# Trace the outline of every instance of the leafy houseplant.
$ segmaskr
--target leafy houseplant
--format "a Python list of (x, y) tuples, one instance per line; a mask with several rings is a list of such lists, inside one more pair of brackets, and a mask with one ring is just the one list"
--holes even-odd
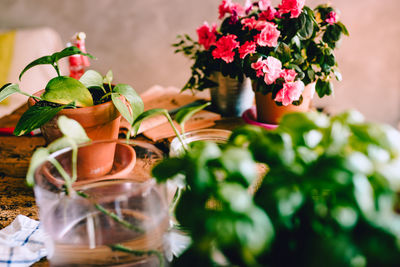
[[(78, 54), (85, 55), (94, 58), (89, 54), (83, 53), (77, 48), (72, 46), (65, 49), (52, 55), (42, 57), (28, 64), (19, 76), (20, 79), (26, 71), (33, 67), (38, 65), (49, 64), (53, 66), (57, 73), (57, 76), (49, 81), (44, 90), (37, 94), (30, 95), (20, 90), (18, 84), (7, 84), (2, 87), (0, 93), (0, 101), (15, 93), (20, 93), (31, 97), (31, 106), (22, 116), (18, 123), (14, 132), (15, 135), (22, 135), (42, 126), (48, 122), (57, 114), (63, 110), (67, 110), (68, 115), (78, 119), (71, 114), (84, 110), (93, 110), (98, 107), (102, 106), (114, 126), (117, 130), (112, 131), (106, 130), (104, 132), (112, 132), (113, 136), (99, 137), (97, 135), (101, 130), (97, 127), (94, 132), (88, 135), (95, 139), (108, 138), (115, 138), (118, 136), (119, 118), (119, 111), (131, 124), (139, 114), (143, 112), (143, 103), (141, 99), (131, 86), (124, 84), (118, 84), (114, 86), (112, 83), (113, 76), (111, 70), (104, 78), (98, 73), (92, 70), (88, 71), (78, 80), (69, 77), (61, 76), (58, 66), (58, 61), (62, 58)], [(104, 115), (100, 114), (95, 116), (89, 124), (90, 127), (94, 127), (97, 119), (98, 121)], [(123, 102), (121, 95), (127, 100), (130, 106), (131, 113)], [(51, 136), (44, 134), (48, 141), (54, 140), (58, 136)], [(52, 126), (47, 128), (56, 128), (56, 121), (54, 120)], [(88, 117), (87, 113), (80, 118)], [(113, 105), (105, 103), (112, 101)], [(110, 107), (105, 108), (105, 104)]]
[[(185, 175), (187, 186), (176, 209), (176, 216), (179, 222), (190, 234), (193, 241), (184, 254), (173, 262), (173, 266), (259, 266), (394, 266), (400, 262), (399, 244), (400, 236), (399, 192), (400, 188), (400, 133), (390, 126), (364, 122), (362, 115), (353, 111), (330, 118), (320, 113), (294, 113), (284, 116), (278, 128), (268, 132), (258, 128), (246, 127), (235, 130), (226, 146), (217, 146), (211, 143), (195, 143), (189, 152), (179, 157), (166, 159), (153, 169), (153, 173), (160, 182), (180, 174)], [(255, 163), (266, 165), (269, 170), (261, 181), (257, 180)], [(252, 196), (248, 191), (248, 187), (257, 182), (257, 189)]]
[(331, 7), (327, 5), (321, 5), (313, 10), (304, 5), (306, 0), (282, 0), (281, 4), (276, 8), (272, 6), (269, 0), (247, 1), (245, 7), (227, 0), (223, 0), (219, 7), (219, 18), (223, 20), (218, 30), (215, 24), (210, 27), (207, 22), (197, 29), (198, 41), (194, 41), (188, 35), (182, 36), (180, 42), (176, 43), (177, 50), (194, 60), (191, 77), (182, 90), (193, 89), (202, 90), (214, 85), (209, 76), (216, 71), (220, 71), (223, 75), (239, 79), (245, 76), (253, 80), (253, 90), (266, 95), (280, 105), (300, 105), (304, 99), (302, 95), (305, 85), (316, 82), (315, 89), (320, 97), (333, 94), (332, 78), (341, 79), (334, 53), (342, 34), (348, 35), (347, 29), (338, 19), (337, 12)]

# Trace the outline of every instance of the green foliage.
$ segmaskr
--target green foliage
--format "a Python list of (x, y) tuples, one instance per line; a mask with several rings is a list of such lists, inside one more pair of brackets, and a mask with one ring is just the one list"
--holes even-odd
[[(256, 42), (256, 52), (245, 56), (244, 58), (240, 56), (238, 47), (232, 50), (234, 54), (233, 62), (227, 62), (218, 58), (214, 58), (213, 53), (216, 48), (216, 43), (210, 44), (208, 49), (187, 35), (179, 36), (178, 42), (173, 45), (176, 53), (182, 53), (194, 62), (191, 68), (192, 74), (182, 90), (202, 90), (219, 85), (213, 79), (214, 72), (221, 72), (223, 76), (227, 76), (241, 80), (246, 76), (262, 85), (253, 89), (264, 94), (270, 93), (273, 100), (286, 81), (278, 78), (272, 85), (267, 85), (264, 81), (264, 77), (258, 77), (251, 65), (259, 60), (263, 60), (271, 56), (281, 61), (283, 69), (293, 69), (297, 72), (296, 80), (300, 80), (306, 85), (318, 81), (324, 81), (324, 86), (317, 86), (319, 98), (333, 93), (333, 88), (330, 82), (333, 78), (341, 79), (336, 59), (333, 52), (343, 34), (348, 35), (347, 29), (340, 21), (327, 23), (331, 12), (336, 12), (331, 6), (321, 5), (313, 10), (305, 5), (298, 18), (291, 18), (290, 14), (285, 14), (269, 19), (268, 23), (272, 23), (276, 26), (280, 33), (276, 47), (262, 46)], [(219, 28), (215, 33), (216, 42), (227, 35), (234, 34), (241, 48), (246, 42), (254, 42), (261, 30), (244, 26), (243, 21), (250, 19), (257, 20), (258, 26), (265, 21), (261, 16), (262, 12), (255, 3), (250, 13), (241, 14), (235, 12), (223, 19)], [(298, 105), (302, 103), (301, 99), (292, 103)]]
[(55, 107), (34, 105), (27, 110), (21, 117), (16, 126), (14, 130), (14, 135), (18, 136), (23, 135), (32, 131), (38, 128), (44, 124), (49, 121), (61, 110), (66, 106), (61, 106), (54, 108)]
[[(193, 242), (186, 252), (172, 266), (187, 266), (192, 263), (190, 259), (195, 258), (209, 266), (221, 264), (221, 254), (225, 266), (395, 266), (400, 260), (399, 242), (400, 238), (400, 204), (398, 194), (400, 187), (400, 133), (390, 126), (364, 122), (362, 115), (354, 110), (330, 118), (320, 113), (296, 113), (285, 116), (276, 130), (269, 132), (249, 126), (235, 130), (227, 144), (220, 147), (215, 144), (197, 142), (185, 155), (164, 160), (153, 169), (154, 176), (162, 182), (181, 173), (186, 179), (187, 186), (176, 209), (176, 216), (180, 224), (189, 231)], [(258, 190), (251, 196), (246, 188), (255, 181), (255, 162), (268, 165), (269, 170), (263, 180), (259, 180)]]
[(79, 81), (75, 79), (70, 77), (60, 76), (61, 77), (56, 77), (50, 80), (46, 86), (45, 91), (42, 95), (42, 99), (47, 101), (64, 105), (75, 101), (75, 105), (79, 107), (84, 107), (93, 106), (93, 99), (91, 94), (87, 88)]
[(26, 66), (20, 74), (19, 76), (19, 80), (21, 80), (21, 78), (26, 71), (35, 66), (40, 65), (46, 65), (48, 64), (54, 67), (59, 77), (60, 75), (58, 67), (58, 63), (59, 59), (78, 54), (82, 55), (87, 56), (93, 59), (94, 58), (91, 54), (84, 53), (78, 48), (74, 46), (71, 46), (66, 48), (61, 51), (48, 56), (44, 56), (33, 61)]

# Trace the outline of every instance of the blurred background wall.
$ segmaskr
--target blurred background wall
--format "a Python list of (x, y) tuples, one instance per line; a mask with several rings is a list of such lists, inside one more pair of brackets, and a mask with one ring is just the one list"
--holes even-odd
[[(67, 43), (72, 35), (79, 30), (87, 33), (87, 51), (98, 57), (96, 61), (92, 61), (92, 67), (104, 73), (112, 68), (116, 81), (130, 84), (140, 93), (155, 84), (182, 87), (190, 75), (190, 62), (181, 55), (175, 55), (171, 46), (177, 34), (187, 33), (195, 37), (195, 29), (205, 21), (217, 22), (219, 0), (70, 0), (66, 1), (56, 0), (0, 0), (0, 30), (27, 28), (44, 26), (51, 27), (59, 33), (63, 42)], [(315, 101), (315, 105), (325, 107), (333, 113), (348, 108), (355, 108), (363, 112), (369, 120), (387, 122), (397, 126), (400, 118), (400, 54), (399, 50), (400, 36), (400, 18), (398, 14), (400, 0), (331, 0), (330, 2), (341, 11), (340, 20), (348, 26), (351, 38), (344, 38), (340, 48), (336, 53), (343, 76), (343, 82), (336, 83), (334, 96)], [(312, 8), (327, 1), (307, 0), (306, 4)], [(275, 6), (279, 0), (272, 0)]]

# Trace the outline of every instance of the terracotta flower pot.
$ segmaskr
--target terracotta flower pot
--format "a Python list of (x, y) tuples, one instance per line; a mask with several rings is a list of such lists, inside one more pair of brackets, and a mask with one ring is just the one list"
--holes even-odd
[[(278, 124), (282, 116), (289, 113), (296, 112), (305, 112), (309, 111), (313, 94), (315, 90), (315, 84), (313, 83), (306, 86), (303, 93), (303, 100), (302, 104), (298, 105), (278, 106), (272, 98), (271, 93), (265, 95), (259, 92), (255, 92), (256, 103), (257, 117), (257, 121), (264, 123), (273, 124)], [(253, 84), (253, 88), (257, 88), (255, 84)]]
[[(88, 107), (72, 109), (63, 109), (52, 119), (41, 127), (41, 131), (48, 144), (62, 135), (57, 125), (57, 120), (59, 116), (64, 115), (79, 122), (85, 130), (88, 136), (93, 140), (117, 139), (118, 137), (121, 116), (111, 100), (105, 103)], [(92, 178), (97, 177), (109, 172), (112, 168), (115, 150), (115, 144), (98, 144), (95, 146), (79, 150), (78, 159), (79, 160), (88, 166), (86, 172), (78, 174), (82, 177)], [(35, 100), (29, 98), (28, 103), (30, 107), (35, 104)], [(45, 90), (41, 90), (33, 95), (40, 96)]]

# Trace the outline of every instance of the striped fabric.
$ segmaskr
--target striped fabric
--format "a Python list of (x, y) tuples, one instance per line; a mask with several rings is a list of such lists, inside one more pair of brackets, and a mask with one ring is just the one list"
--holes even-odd
[(31, 265), (47, 255), (47, 252), (45, 248), (45, 243), (47, 236), (42, 230), (39, 222), (22, 215), (18, 215), (14, 221), (8, 226), (0, 231), (0, 266), (15, 267), (31, 266)]

